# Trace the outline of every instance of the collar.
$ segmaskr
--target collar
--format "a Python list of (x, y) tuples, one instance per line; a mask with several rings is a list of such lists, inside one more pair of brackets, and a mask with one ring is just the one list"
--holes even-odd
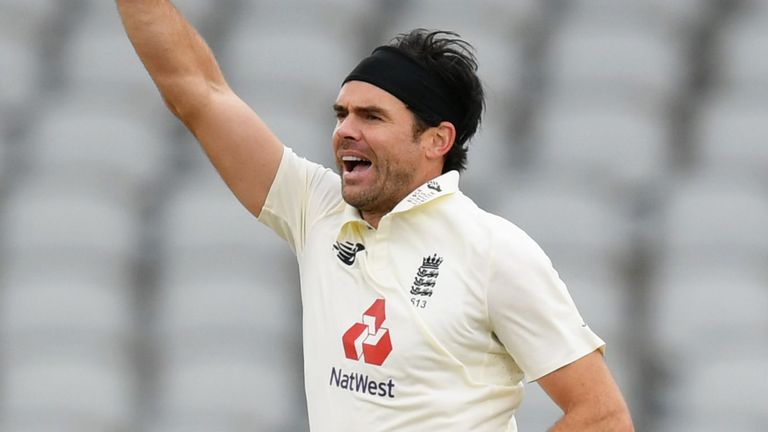
[[(392, 214), (406, 212), (412, 209), (423, 205), (443, 196), (452, 194), (458, 191), (459, 181), (459, 171), (452, 170), (426, 182), (413, 191), (396, 205), (385, 217)], [(343, 231), (345, 226), (349, 224), (360, 224), (367, 227), (368, 223), (362, 218), (358, 209), (344, 202), (342, 221), (340, 232)]]
[(423, 184), (412, 192), (394, 207), (390, 214), (405, 212), (414, 208), (425, 204), (443, 196), (451, 194), (458, 191), (459, 175), (458, 171), (452, 170)]

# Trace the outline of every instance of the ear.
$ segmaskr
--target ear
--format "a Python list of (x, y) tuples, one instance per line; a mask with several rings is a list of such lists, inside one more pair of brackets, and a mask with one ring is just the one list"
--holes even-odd
[(456, 131), (454, 126), (451, 122), (443, 121), (438, 125), (432, 128), (431, 128), (426, 145), (426, 155), (428, 159), (438, 159), (442, 160), (447, 153), (451, 150), (455, 142), (456, 136)]

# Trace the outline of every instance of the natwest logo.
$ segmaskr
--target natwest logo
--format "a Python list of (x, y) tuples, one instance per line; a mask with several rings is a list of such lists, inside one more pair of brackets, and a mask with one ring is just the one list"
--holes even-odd
[(363, 359), (366, 363), (381, 366), (392, 350), (390, 334), (388, 329), (381, 327), (386, 318), (385, 311), (385, 299), (377, 299), (363, 314), (362, 322), (356, 323), (345, 332), (342, 339), (345, 355), (348, 359), (357, 360)]

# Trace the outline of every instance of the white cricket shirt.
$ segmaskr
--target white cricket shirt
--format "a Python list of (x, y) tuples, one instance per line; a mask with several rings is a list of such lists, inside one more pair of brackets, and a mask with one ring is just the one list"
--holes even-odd
[(419, 187), (382, 218), (376, 230), (342, 199), (338, 174), (301, 158), (287, 148), (259, 219), (287, 240), (299, 261), (303, 307), (304, 369), (310, 428), (313, 432), (440, 431), (517, 431), (513, 415), (522, 400), (522, 382), (535, 380), (605, 345), (584, 323), (566, 289), (543, 251), (523, 231), (504, 219), (483, 211), (458, 190), (459, 173), (451, 171)]

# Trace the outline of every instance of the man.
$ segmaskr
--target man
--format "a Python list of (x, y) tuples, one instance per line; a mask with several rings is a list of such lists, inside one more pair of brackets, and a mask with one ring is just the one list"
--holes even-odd
[(305, 385), (312, 431), (516, 431), (514, 414), (522, 398), (522, 380), (537, 381), (565, 413), (551, 431), (632, 431), (628, 409), (602, 358), (603, 342), (586, 327), (548, 259), (536, 244), (513, 224), (481, 210), (458, 190), (458, 171), (464, 168), (468, 141), (478, 127), (484, 97), (468, 45), (447, 32), (414, 31), (373, 52), (346, 77), (334, 105), (337, 121), (331, 142), (340, 175), (305, 160), (283, 146), (253, 111), (230, 90), (208, 46), (167, 0), (117, 0), (129, 38), (170, 108), (198, 139), (221, 176), (245, 207), (289, 242), (300, 263), (304, 320)]

